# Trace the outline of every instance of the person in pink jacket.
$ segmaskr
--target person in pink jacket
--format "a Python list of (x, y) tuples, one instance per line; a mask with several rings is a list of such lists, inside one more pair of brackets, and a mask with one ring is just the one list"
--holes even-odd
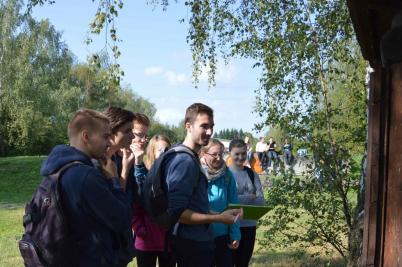
[[(136, 237), (135, 240), (135, 248), (137, 252), (137, 267), (151, 267), (156, 266), (156, 262), (158, 259), (158, 267), (171, 267), (175, 266), (175, 261), (171, 253), (168, 249), (166, 240), (166, 230), (151, 222), (145, 211), (140, 203), (135, 202), (133, 206), (133, 210), (132, 227)], [(140, 185), (147, 174), (155, 159), (162, 153), (170, 147), (170, 142), (165, 136), (157, 135), (151, 139), (147, 148), (147, 155), (145, 165), (143, 161), (144, 149), (145, 145), (140, 142), (135, 144), (135, 139), (131, 147), (136, 159), (134, 173), (138, 184)], [(137, 136), (146, 136), (146, 133), (137, 133)]]

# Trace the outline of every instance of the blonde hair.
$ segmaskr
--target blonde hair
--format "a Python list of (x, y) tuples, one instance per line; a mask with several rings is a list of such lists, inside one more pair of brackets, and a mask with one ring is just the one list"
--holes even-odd
[(169, 140), (166, 136), (162, 135), (154, 135), (150, 140), (146, 150), (146, 158), (144, 162), (145, 165), (148, 170), (150, 169), (156, 159), (156, 154), (155, 152), (157, 144), (159, 141), (163, 141), (167, 143), (169, 149), (171, 146), (171, 144)]
[(201, 148), (200, 152), (203, 153), (207, 153), (209, 149), (213, 146), (218, 145), (222, 147), (223, 149), (225, 148), (223, 143), (220, 141), (216, 139), (212, 139), (212, 137), (209, 141), (208, 145), (201, 147)]
[(70, 140), (79, 134), (82, 130), (86, 129), (92, 131), (99, 129), (101, 124), (109, 124), (109, 119), (103, 114), (97, 111), (90, 109), (86, 109), (84, 108), (77, 111), (73, 116), (70, 121), (68, 125), (67, 133)]

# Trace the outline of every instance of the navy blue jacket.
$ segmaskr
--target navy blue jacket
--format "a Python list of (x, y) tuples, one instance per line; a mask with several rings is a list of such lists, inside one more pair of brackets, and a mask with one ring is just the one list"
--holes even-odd
[(61, 192), (62, 202), (71, 231), (77, 240), (79, 245), (79, 266), (119, 266), (119, 257), (118, 252), (121, 246), (121, 237), (131, 226), (131, 211), (128, 200), (126, 195), (120, 186), (118, 179), (106, 179), (104, 175), (93, 165), (90, 158), (85, 154), (79, 150), (66, 145), (59, 145), (54, 148), (42, 166), (41, 171), (42, 176), (48, 175), (54, 173), (64, 165), (70, 162), (79, 161), (83, 163), (74, 165), (65, 171), (61, 178)]
[[(168, 191), (168, 213), (174, 217), (179, 216), (186, 208), (196, 212), (206, 214), (210, 213), (208, 197), (208, 184), (206, 176), (202, 171), (199, 164), (194, 161), (191, 156), (185, 153), (177, 153), (167, 160), (164, 169), (164, 176), (167, 177)], [(195, 241), (212, 241), (214, 238), (210, 224), (196, 224), (190, 225), (184, 224), (180, 224), (178, 231), (178, 236)], [(195, 154), (197, 158), (199, 157)]]

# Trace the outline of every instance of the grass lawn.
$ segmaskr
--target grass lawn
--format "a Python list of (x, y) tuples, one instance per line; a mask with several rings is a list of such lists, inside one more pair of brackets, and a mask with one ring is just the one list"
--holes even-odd
[(31, 197), (34, 190), (41, 179), (39, 173), (40, 165), (45, 157), (15, 157), (11, 158), (0, 158), (0, 246), (0, 250), (2, 255), (0, 259), (0, 266), (23, 266), (22, 258), (20, 256), (18, 248), (18, 241), (21, 237), (23, 230), (22, 221), (22, 217), (24, 213), (24, 205)]
[[(39, 172), (40, 166), (45, 157), (36, 156), (38, 157), (20, 157), (0, 158), (0, 249), (1, 253), (0, 262), (0, 267), (23, 266), (22, 258), (20, 256), (17, 243), (23, 233), (22, 218), (24, 211), (24, 204), (29, 201), (36, 187), (42, 178), (40, 177)], [(341, 260), (337, 258), (333, 259), (329, 258), (321, 258), (315, 261), (307, 253), (297, 260), (291, 257), (295, 248), (290, 248), (285, 250), (269, 251), (262, 247), (261, 248), (256, 241), (256, 246), (254, 252), (251, 266), (255, 267), (274, 266), (344, 266)], [(263, 238), (261, 227), (257, 232), (257, 239)], [(136, 266), (133, 262), (130, 267)]]

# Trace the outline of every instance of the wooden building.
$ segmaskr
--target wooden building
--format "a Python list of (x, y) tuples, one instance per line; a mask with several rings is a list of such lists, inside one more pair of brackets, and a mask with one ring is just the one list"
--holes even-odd
[(363, 247), (361, 258), (361, 266), (379, 266), (402, 267), (402, 0), (347, 0), (348, 5), (353, 24), (364, 58), (368, 60), (374, 71), (370, 76), (369, 93), (368, 140), (368, 158), (365, 193), (364, 216)]

